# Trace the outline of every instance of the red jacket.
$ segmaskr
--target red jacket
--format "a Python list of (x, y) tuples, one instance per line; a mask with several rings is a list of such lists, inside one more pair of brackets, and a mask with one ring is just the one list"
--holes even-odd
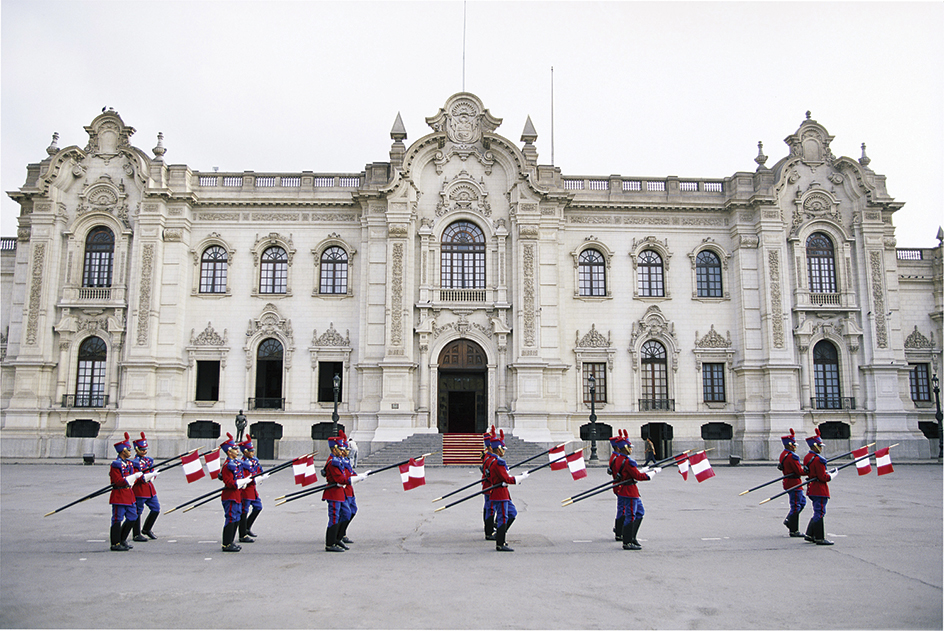
[[(790, 477), (785, 477), (782, 482), (784, 490), (788, 490), (794, 487), (801, 482), (804, 475), (803, 465), (800, 462), (799, 457), (795, 452), (785, 449), (780, 456), (780, 462), (783, 474)], [(802, 491), (802, 488), (797, 490)]]
[[(496, 456), (489, 467), (489, 475), (488, 486), (491, 486), (503, 483), (507, 485), (515, 484), (515, 478), (509, 474), (506, 462), (502, 459)], [(490, 499), (493, 501), (503, 501), (511, 499), (507, 486), (499, 486), (490, 492)]]
[(228, 459), (222, 466), (220, 474), (220, 478), (224, 484), (224, 488), (221, 497), (221, 501), (236, 501), (241, 503), (242, 499), (242, 490), (238, 488), (237, 481), (244, 477), (240, 461), (232, 459)]
[(326, 482), (339, 485), (331, 488), (326, 488), (323, 492), (322, 501), (345, 501), (347, 496), (345, 488), (350, 486), (350, 471), (345, 465), (341, 458), (332, 455), (327, 461), (324, 469), (325, 471)]
[[(133, 487), (134, 493), (136, 497), (149, 498), (156, 496), (156, 489), (152, 481), (144, 482), (143, 476), (137, 479)], [(134, 463), (136, 471), (147, 473), (153, 471), (153, 466), (154, 460), (147, 456), (139, 456), (131, 461)]]
[[(490, 477), (490, 469), (496, 457), (494, 454), (488, 453), (483, 453), (483, 461), (481, 469), (483, 477), (482, 482), (482, 490), (485, 491), (491, 485), (489, 481)], [(491, 491), (483, 493), (487, 499), (491, 499)]]
[(620, 482), (626, 480), (633, 480), (619, 486), (614, 487), (613, 491), (617, 496), (626, 497), (640, 497), (637, 485), (637, 481), (646, 481), (650, 479), (648, 475), (643, 473), (638, 470), (636, 461), (624, 454), (619, 454), (619, 457), (613, 462), (612, 471), (614, 482)]
[(116, 505), (134, 505), (136, 501), (135, 495), (132, 487), (128, 485), (125, 479), (126, 477), (135, 473), (135, 466), (131, 460), (124, 460), (119, 458), (112, 462), (109, 472), (110, 481), (113, 486), (110, 496), (109, 503)]
[(832, 479), (826, 470), (826, 459), (819, 455), (814, 455), (809, 464), (809, 479), (812, 480), (809, 484), (807, 495), (814, 497), (830, 497), (828, 483)]

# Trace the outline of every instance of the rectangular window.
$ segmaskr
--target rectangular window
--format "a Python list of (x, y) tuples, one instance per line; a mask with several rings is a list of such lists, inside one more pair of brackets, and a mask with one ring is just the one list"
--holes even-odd
[(219, 395), (220, 361), (197, 361), (196, 386), (196, 395), (195, 399), (198, 401), (219, 401)]
[(583, 402), (589, 405), (591, 401), (590, 384), (590, 376), (593, 375), (595, 391), (593, 401), (596, 403), (606, 403), (606, 363), (583, 363)]
[[(334, 402), (334, 375), (343, 375), (343, 362), (318, 362), (318, 401), (330, 403)], [(343, 397), (343, 381), (339, 384), (338, 401), (341, 401)]]
[(704, 402), (726, 402), (725, 394), (724, 363), (702, 363), (703, 388)]
[(923, 363), (921, 364), (912, 364), (910, 374), (910, 383), (911, 399), (914, 401), (927, 402), (931, 401), (930, 393), (928, 364)]

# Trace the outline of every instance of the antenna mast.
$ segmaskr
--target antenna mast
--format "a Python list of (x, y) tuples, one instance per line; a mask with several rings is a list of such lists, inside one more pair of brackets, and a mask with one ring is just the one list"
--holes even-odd
[(551, 66), (551, 136), (551, 166), (555, 165), (554, 158), (554, 97), (553, 66)]

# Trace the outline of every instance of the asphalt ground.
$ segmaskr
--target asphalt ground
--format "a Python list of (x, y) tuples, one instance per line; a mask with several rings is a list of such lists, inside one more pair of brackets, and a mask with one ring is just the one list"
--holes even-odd
[[(893, 475), (859, 477), (851, 466), (832, 484), (825, 529), (835, 546), (817, 546), (789, 536), (781, 522), (787, 511), (786, 497), (758, 505), (781, 488), (776, 484), (740, 497), (739, 492), (780, 475), (774, 466), (713, 466), (716, 476), (700, 484), (669, 469), (640, 486), (647, 514), (639, 533), (642, 551), (624, 551), (612, 534), (616, 499), (608, 492), (567, 507), (560, 500), (607, 481), (604, 468), (591, 468), (587, 478), (574, 482), (567, 471), (541, 470), (511, 492), (519, 514), (507, 538), (515, 553), (499, 553), (483, 538), (480, 497), (435, 513), (436, 508), (469, 492), (438, 502), (430, 501), (479, 478), (472, 467), (428, 467), (425, 486), (404, 493), (396, 470), (379, 473), (356, 485), (359, 511), (347, 534), (354, 541), (348, 553), (326, 553), (323, 544), (327, 510), (319, 495), (278, 506), (273, 498), (295, 490), (290, 470), (273, 475), (260, 489), (265, 508), (253, 527), (259, 538), (236, 553), (221, 553), (222, 510), (218, 500), (186, 513), (166, 511), (219, 485), (206, 479), (187, 485), (179, 467), (156, 479), (163, 512), (154, 529), (159, 538), (120, 553), (109, 551), (107, 494), (45, 518), (43, 514), (108, 484), (107, 464), (0, 464), (0, 628), (311, 629), (942, 629), (942, 467), (896, 463)], [(811, 513), (809, 504), (800, 519), (804, 529)]]

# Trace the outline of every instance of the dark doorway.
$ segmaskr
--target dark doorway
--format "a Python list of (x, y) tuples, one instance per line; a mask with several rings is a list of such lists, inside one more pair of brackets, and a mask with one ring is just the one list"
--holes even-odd
[(487, 363), (485, 353), (479, 345), (471, 341), (459, 339), (453, 342), (442, 350), (439, 358), (438, 401), (437, 423), (440, 433), (484, 433), (488, 425), (487, 379)]
[[(672, 426), (666, 423), (656, 422), (651, 422), (641, 427), (641, 436), (644, 441), (647, 437), (652, 441), (655, 449), (656, 458), (661, 459), (672, 455), (672, 441), (674, 433)], [(634, 449), (634, 455), (644, 455), (645, 449)]]
[(282, 386), (283, 358), (283, 348), (281, 343), (274, 339), (270, 338), (265, 340), (260, 344), (257, 355), (255, 394), (255, 399), (250, 407), (254, 409), (283, 409)]
[(260, 460), (271, 460), (275, 458), (275, 441), (282, 438), (282, 426), (274, 422), (258, 422), (250, 425), (249, 430), (249, 434), (252, 438), (255, 444), (256, 450), (256, 458)]

